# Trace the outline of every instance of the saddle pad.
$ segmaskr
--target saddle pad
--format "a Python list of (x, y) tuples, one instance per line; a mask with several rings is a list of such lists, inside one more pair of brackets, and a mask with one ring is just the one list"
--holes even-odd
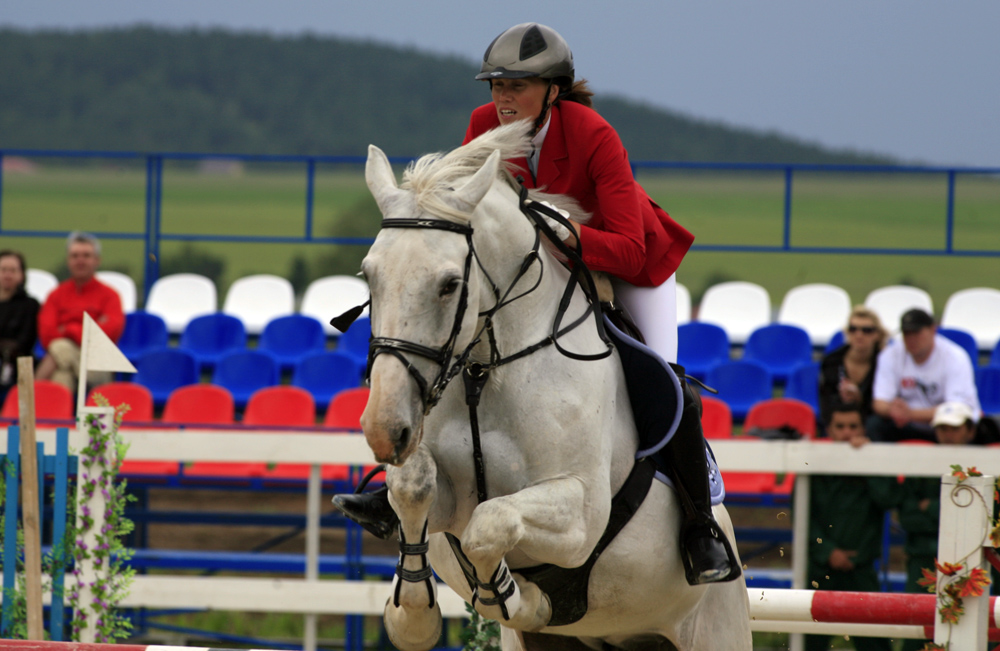
[[(664, 447), (674, 435), (680, 422), (683, 403), (683, 395), (679, 379), (669, 365), (650, 348), (618, 329), (608, 317), (604, 315), (604, 323), (606, 331), (619, 353), (632, 409), (639, 436), (639, 449), (635, 457), (642, 458), (653, 455)], [(706, 460), (709, 466), (709, 478), (713, 505), (721, 504), (725, 495), (724, 484), (713, 454), (706, 440)], [(673, 488), (671, 479), (658, 469), (655, 477)]]

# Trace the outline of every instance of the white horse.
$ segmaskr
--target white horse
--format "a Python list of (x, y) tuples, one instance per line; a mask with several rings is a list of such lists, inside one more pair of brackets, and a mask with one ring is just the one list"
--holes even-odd
[[(448, 154), (425, 156), (410, 167), (398, 187), (387, 157), (376, 147), (370, 146), (365, 178), (386, 221), (361, 266), (372, 292), (371, 396), (360, 422), (377, 460), (390, 464), (386, 476), (390, 502), (400, 518), (401, 563), (384, 615), (390, 640), (402, 651), (430, 649), (440, 637), (441, 617), (428, 561), (437, 574), (485, 617), (500, 621), (504, 651), (541, 648), (702, 649), (750, 649), (747, 591), (743, 580), (693, 587), (686, 582), (677, 542), (682, 511), (671, 488), (655, 480), (638, 512), (603, 551), (584, 585), (586, 612), (570, 624), (550, 625), (554, 606), (538, 586), (517, 573), (519, 568), (548, 564), (572, 569), (587, 562), (608, 524), (612, 498), (632, 470), (638, 440), (618, 354), (599, 356), (607, 347), (587, 313), (589, 301), (579, 287), (573, 292), (556, 346), (547, 344), (570, 273), (539, 241), (536, 228), (519, 209), (519, 194), (500, 160), (523, 154), (529, 141), (523, 124), (497, 129)], [(488, 371), (475, 415), (466, 404), (465, 367)], [(470, 420), (478, 420), (485, 480), (477, 484)], [(733, 541), (731, 519), (720, 505), (714, 515)], [(511, 361), (507, 359), (538, 342), (539, 349)], [(573, 359), (563, 351), (595, 356), (590, 362)], [(460, 542), (460, 555), (453, 551), (446, 534)]]

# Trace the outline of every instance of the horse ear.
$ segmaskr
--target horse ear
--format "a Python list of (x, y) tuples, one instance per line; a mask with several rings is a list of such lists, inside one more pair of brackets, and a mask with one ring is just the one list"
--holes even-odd
[(365, 171), (365, 176), (367, 184), (380, 210), (385, 214), (392, 199), (401, 192), (398, 188), (395, 177), (388, 159), (382, 150), (374, 145), (369, 145), (368, 156)]
[(499, 150), (494, 150), (483, 165), (462, 188), (458, 189), (450, 198), (452, 205), (462, 211), (470, 213), (474, 211), (476, 207), (492, 186), (497, 177), (501, 154)]

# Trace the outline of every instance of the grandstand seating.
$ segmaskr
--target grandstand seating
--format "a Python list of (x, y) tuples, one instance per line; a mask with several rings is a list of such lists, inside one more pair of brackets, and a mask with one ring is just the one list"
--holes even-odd
[(26, 292), (40, 303), (44, 303), (49, 293), (57, 287), (59, 282), (55, 275), (48, 271), (40, 269), (30, 268), (26, 270), (25, 287)]
[(134, 312), (137, 308), (137, 289), (134, 280), (129, 276), (123, 273), (115, 271), (96, 271), (96, 277), (100, 282), (116, 290), (119, 295), (123, 312), (127, 313)]
[(235, 415), (234, 400), (230, 392), (223, 387), (210, 384), (190, 384), (176, 389), (172, 392), (166, 402), (161, 420), (166, 424), (178, 425), (183, 424), (195, 426), (200, 425), (230, 425), (234, 423)]
[(979, 350), (990, 351), (1000, 342), (1000, 290), (991, 288), (979, 287), (957, 291), (950, 296), (946, 303), (941, 319), (940, 325), (944, 327), (965, 330), (975, 338)]
[(727, 404), (723, 401), (708, 395), (701, 395), (702, 409), (701, 421), (705, 439), (727, 439), (732, 437), (732, 413)]
[(336, 395), (330, 403), (324, 419), (324, 427), (361, 432), (360, 417), (368, 402), (369, 390), (366, 386), (342, 391)]
[(149, 389), (153, 396), (155, 405), (160, 406), (166, 403), (168, 398), (173, 391), (179, 387), (198, 382), (197, 365), (194, 357), (190, 353), (177, 349), (166, 348), (148, 352), (141, 357), (136, 364), (137, 372), (134, 377), (133, 381), (144, 386)]
[(216, 312), (218, 308), (217, 291), (212, 279), (196, 274), (183, 273), (165, 276), (158, 279), (153, 283), (145, 305), (146, 311), (159, 316), (166, 322), (169, 333), (180, 334), (191, 320), (195, 317)]
[(840, 330), (833, 335), (824, 349), (824, 354), (828, 354), (844, 345), (845, 341), (845, 336), (843, 330)]
[(125, 314), (126, 322), (122, 335), (117, 343), (119, 348), (133, 364), (137, 364), (138, 360), (147, 352), (167, 347), (169, 338), (166, 323), (161, 317), (144, 311), (136, 311)]
[(769, 324), (771, 320), (771, 302), (767, 290), (757, 284), (739, 281), (721, 283), (710, 287), (705, 293), (699, 308), (698, 320), (719, 325), (725, 330), (732, 344), (741, 345), (745, 343), (752, 332), (762, 326)]
[(199, 364), (199, 372), (213, 369), (220, 359), (229, 353), (246, 349), (247, 339), (244, 326), (240, 319), (222, 312), (199, 316), (192, 319), (184, 329), (180, 342), (180, 349), (189, 352)]
[(704, 380), (710, 368), (720, 363), (728, 361), (730, 357), (730, 342), (724, 329), (720, 326), (710, 323), (699, 321), (694, 321), (678, 326), (678, 363), (685, 368), (685, 372), (693, 377)]
[(990, 365), (979, 367), (976, 371), (976, 377), (977, 389), (981, 406), (984, 413), (995, 415), (1000, 414), (1000, 366)]
[[(74, 397), (67, 387), (49, 380), (35, 379), (34, 384), (35, 410), (35, 418), (39, 420), (72, 420), (74, 412)], [(19, 419), (19, 394), (18, 387), (15, 383), (6, 395), (0, 414), (0, 418), (10, 421)]]
[(974, 369), (979, 366), (979, 350), (975, 338), (969, 333), (963, 330), (951, 328), (939, 327), (938, 333), (962, 347), (968, 353)]
[[(366, 302), (369, 298), (368, 285), (364, 280), (354, 276), (337, 275), (318, 279), (312, 282), (307, 288), (302, 300), (300, 313), (317, 318), (323, 325), (325, 333), (329, 336), (339, 336), (339, 332), (329, 324), (330, 320), (350, 309)], [(367, 307), (362, 314), (367, 314)]]
[(993, 365), (1000, 366), (1000, 341), (998, 341), (992, 352), (990, 357), (989, 364)]
[(844, 289), (830, 284), (817, 283), (797, 286), (788, 291), (782, 301), (776, 322), (797, 326), (806, 331), (813, 346), (822, 347), (826, 345), (837, 331), (842, 330), (849, 318), (852, 307), (850, 296)]
[(363, 316), (358, 318), (338, 340), (336, 350), (353, 358), (361, 365), (366, 366), (371, 335), (371, 328), (370, 317)]
[(819, 399), (818, 395), (820, 362), (809, 361), (793, 369), (789, 375), (785, 388), (784, 397), (796, 399), (808, 404), (819, 417)]
[(278, 364), (270, 354), (257, 350), (241, 350), (228, 353), (219, 360), (213, 373), (212, 382), (229, 390), (234, 398), (237, 408), (243, 408), (253, 393), (260, 389), (279, 384)]
[(676, 283), (676, 321), (678, 325), (682, 325), (691, 321), (692, 311), (692, 302), (689, 289), (681, 283)]
[(901, 316), (907, 311), (914, 308), (920, 308), (933, 316), (933, 302), (930, 296), (926, 291), (916, 287), (901, 285), (895, 285), (878, 288), (870, 292), (865, 299), (864, 305), (869, 308), (877, 314), (884, 328), (891, 334), (899, 332)]
[(776, 382), (783, 384), (787, 381), (789, 374), (797, 367), (812, 360), (812, 345), (809, 334), (798, 326), (776, 323), (756, 328), (746, 342), (743, 360), (758, 362), (766, 368)]
[(128, 405), (128, 410), (123, 414), (122, 423), (140, 422), (148, 423), (154, 420), (154, 403), (152, 394), (145, 386), (132, 382), (112, 382), (95, 387), (90, 391), (86, 405), (97, 406), (95, 395), (101, 395), (113, 408), (123, 404)]
[(306, 357), (296, 365), (292, 378), (292, 384), (308, 391), (313, 397), (318, 405), (327, 405), (336, 394), (345, 389), (357, 387), (360, 383), (362, 368), (356, 360), (338, 351), (329, 352), (323, 351)]
[(813, 409), (806, 403), (795, 399), (787, 398), (773, 398), (761, 401), (753, 405), (747, 414), (744, 423), (744, 431), (749, 434), (753, 429), (766, 430), (776, 430), (785, 427), (790, 427), (810, 439), (816, 437), (816, 415)]
[(222, 311), (240, 319), (249, 335), (260, 335), (267, 324), (274, 319), (294, 313), (294, 290), (290, 282), (282, 277), (266, 274), (259, 274), (237, 279), (228, 290)]
[(258, 342), (258, 349), (270, 353), (276, 360), (283, 371), (292, 371), (301, 360), (310, 355), (323, 352), (326, 346), (326, 337), (321, 323), (315, 318), (299, 314), (294, 314), (273, 319), (265, 327)]
[(244, 425), (263, 426), (310, 427), (316, 425), (316, 414), (315, 401), (310, 393), (298, 387), (282, 385), (263, 388), (253, 393), (247, 403), (242, 420)]
[(710, 369), (706, 377), (706, 383), (718, 391), (718, 398), (725, 401), (730, 407), (734, 420), (742, 421), (753, 404), (772, 397), (772, 380), (770, 372), (762, 365), (756, 362), (744, 360), (737, 360), (722, 363)]

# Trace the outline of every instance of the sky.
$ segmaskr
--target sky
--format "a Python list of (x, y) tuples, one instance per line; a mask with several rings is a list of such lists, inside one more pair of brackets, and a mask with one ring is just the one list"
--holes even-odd
[(173, 27), (223, 28), (290, 35), (307, 33), (349, 37), (455, 55), (477, 63), (491, 40), (508, 26), (527, 21), (541, 22), (561, 32), (573, 50), (578, 78), (586, 78), (597, 93), (618, 95), (707, 120), (781, 134), (835, 148), (890, 155), (908, 163), (1000, 167), (1000, 3), (996, 0), (673, 0), (508, 0), (499, 4), (471, 0), (193, 0), (0, 0), (0, 27), (78, 29), (142, 24)]

